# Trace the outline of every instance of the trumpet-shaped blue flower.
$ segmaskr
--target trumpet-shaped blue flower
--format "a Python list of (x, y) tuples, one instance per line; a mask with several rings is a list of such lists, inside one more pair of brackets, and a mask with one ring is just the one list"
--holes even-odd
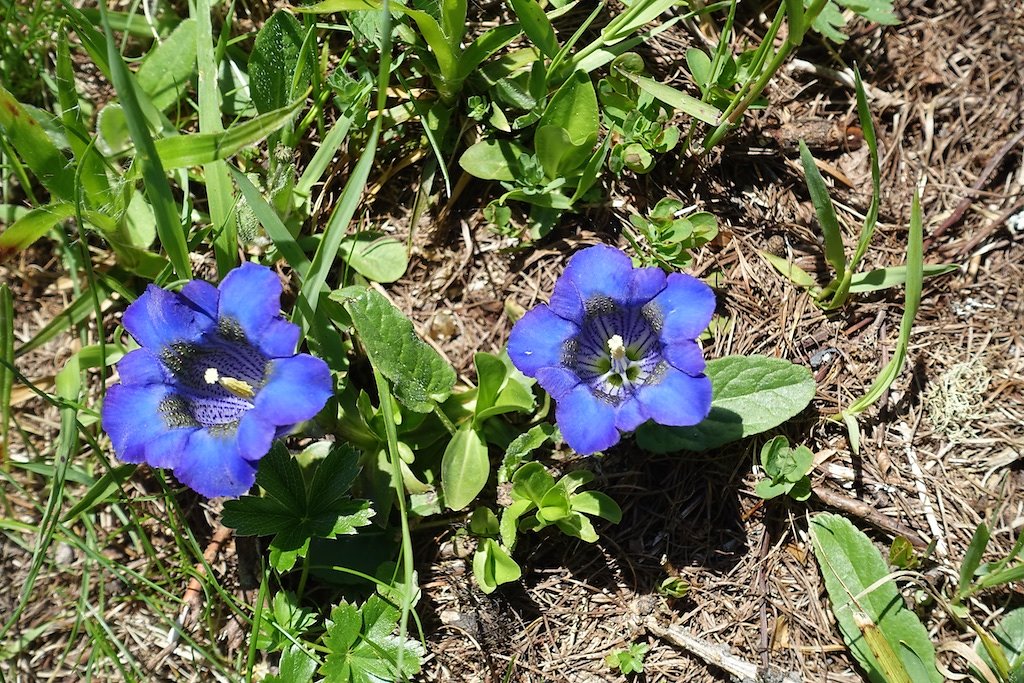
[(621, 432), (630, 432), (649, 419), (662, 425), (685, 426), (697, 424), (709, 414), (712, 396), (710, 380), (704, 375), (705, 362), (696, 338), (708, 325), (715, 307), (715, 296), (708, 286), (692, 276), (675, 273), (668, 275), (658, 268), (634, 268), (628, 256), (616, 249), (604, 245), (587, 248), (575, 254), (556, 283), (549, 303), (532, 309), (514, 325), (507, 348), (514, 365), (533, 378), (557, 401), (556, 420), (567, 444), (583, 455), (606, 449), (619, 442)]
[(274, 271), (249, 262), (229, 273), (218, 288), (202, 280), (190, 281), (178, 294), (152, 285), (124, 312), (123, 325), (142, 347), (125, 355), (117, 366), (121, 381), (107, 392), (101, 421), (122, 461), (172, 469), (178, 480), (206, 497), (242, 495), (253, 485), (258, 461), (269, 451), (272, 441), (318, 413), (333, 392), (328, 365), (307, 354), (294, 354), (300, 329), (280, 316), (281, 284)]

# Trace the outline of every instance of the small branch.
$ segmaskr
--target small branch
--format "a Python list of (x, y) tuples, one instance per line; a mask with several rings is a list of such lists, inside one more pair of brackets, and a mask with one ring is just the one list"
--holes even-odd
[(852, 515), (893, 536), (903, 536), (914, 546), (921, 549), (927, 548), (928, 544), (914, 531), (908, 527), (888, 517), (862, 501), (841, 494), (823, 485), (819, 484), (814, 486), (812, 490), (816, 497), (827, 506)]
[(732, 654), (727, 647), (710, 643), (692, 635), (684, 629), (674, 626), (665, 627), (660, 625), (655, 617), (651, 616), (646, 619), (644, 623), (647, 630), (654, 635), (676, 646), (731, 675), (742, 683), (757, 683), (768, 680), (780, 683), (800, 683), (802, 679), (796, 674), (771, 666), (766, 668), (757, 666)]

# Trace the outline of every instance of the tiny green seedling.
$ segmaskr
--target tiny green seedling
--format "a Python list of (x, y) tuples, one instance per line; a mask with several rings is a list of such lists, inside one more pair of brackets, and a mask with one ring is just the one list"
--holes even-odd
[(811, 488), (808, 474), (813, 468), (813, 453), (805, 446), (790, 447), (788, 440), (785, 436), (777, 436), (763, 446), (760, 455), (761, 463), (768, 478), (759, 481), (755, 488), (755, 492), (760, 498), (769, 499), (788, 494), (793, 500), (804, 501), (810, 496)]
[(691, 251), (706, 244), (718, 235), (718, 222), (711, 213), (699, 212), (683, 215), (684, 206), (680, 200), (663, 197), (645, 217), (637, 214), (630, 215), (631, 229), (627, 229), (625, 234), (647, 265), (653, 265), (670, 270), (677, 270), (686, 267), (692, 259)]
[(685, 597), (688, 594), (691, 587), (690, 583), (678, 576), (669, 576), (662, 581), (657, 588), (658, 593), (666, 597), (678, 599)]
[(648, 645), (641, 643), (631, 643), (627, 649), (617, 650), (606, 656), (605, 661), (606, 665), (612, 669), (617, 669), (623, 674), (627, 675), (635, 673), (642, 673), (644, 669), (644, 659), (646, 654), (649, 649)]

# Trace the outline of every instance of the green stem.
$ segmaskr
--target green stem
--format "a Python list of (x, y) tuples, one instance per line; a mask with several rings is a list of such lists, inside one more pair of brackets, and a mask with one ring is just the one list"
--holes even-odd
[(408, 623), (411, 606), (410, 599), (413, 588), (413, 576), (414, 564), (410, 530), (405, 498), (405, 493), (401, 469), (396, 426), (394, 419), (394, 403), (388, 382), (376, 367), (373, 370), (386, 431), (388, 455), (392, 470), (392, 485), (395, 490), (400, 516), (402, 536), (402, 560), (403, 580), (405, 589), (402, 594), (401, 617), (399, 632), (399, 646), (396, 665), (397, 673), (401, 676), (405, 642), (408, 630)]

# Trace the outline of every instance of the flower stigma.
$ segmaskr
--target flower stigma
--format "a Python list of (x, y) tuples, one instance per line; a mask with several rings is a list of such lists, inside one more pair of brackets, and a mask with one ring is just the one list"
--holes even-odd
[(213, 367), (205, 369), (204, 378), (207, 383), (212, 385), (218, 384), (238, 398), (247, 399), (251, 399), (256, 395), (253, 386), (248, 382), (231, 377), (222, 377), (217, 369)]

